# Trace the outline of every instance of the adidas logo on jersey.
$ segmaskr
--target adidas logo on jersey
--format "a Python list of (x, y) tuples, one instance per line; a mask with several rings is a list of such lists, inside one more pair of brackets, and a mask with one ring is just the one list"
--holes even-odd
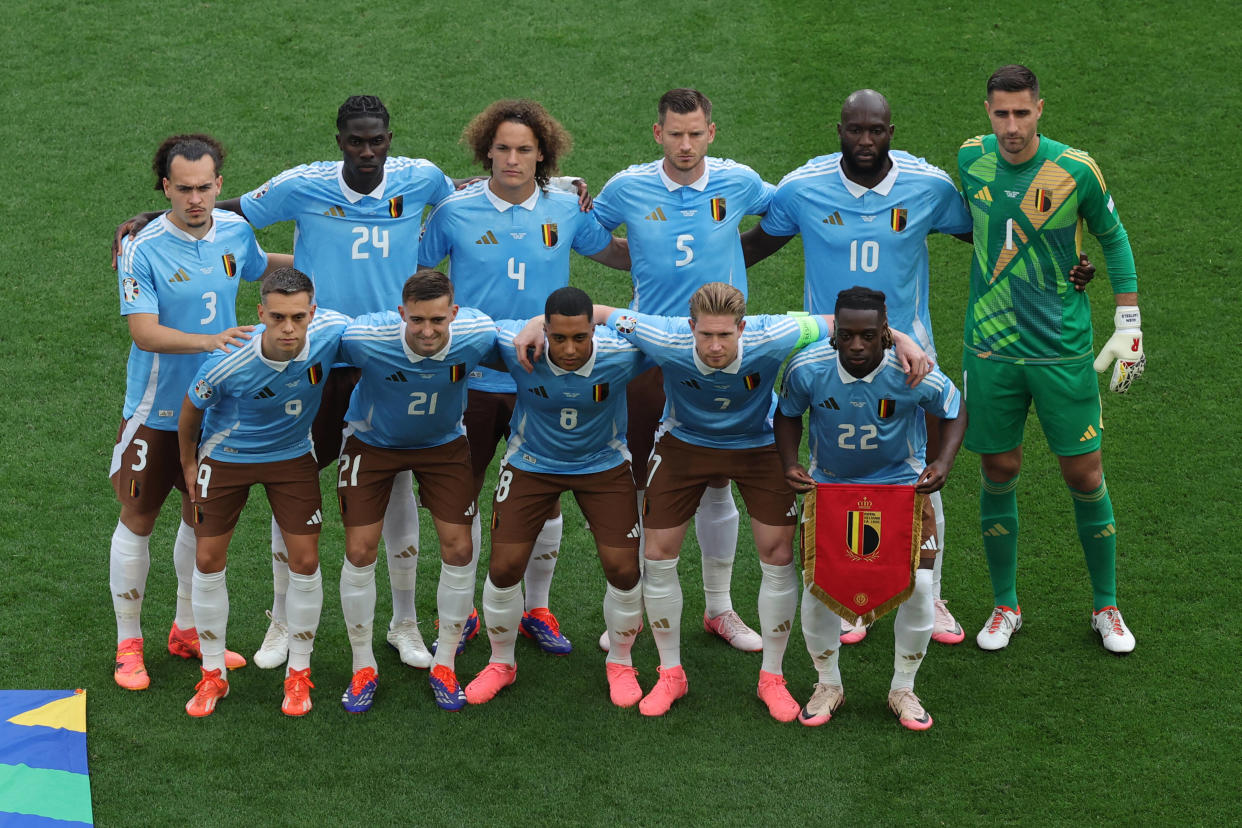
[(843, 220), (838, 211), (834, 211), (834, 213), (822, 220), (824, 223), (832, 225), (843, 226)]
[(306, 525), (310, 526), (322, 524), (322, 515), (320, 509), (316, 509), (313, 515), (306, 521)]
[(839, 410), (839, 406), (835, 399), (830, 397), (826, 400), (820, 402), (818, 405), (826, 409), (835, 410)]
[(476, 244), (481, 245), (494, 245), (499, 243), (496, 237), (492, 231), (490, 229), (474, 243)]
[(697, 381), (693, 379), (689, 379), (681, 381), (681, 384), (693, 388), (697, 390), (701, 388)]
[(652, 221), (665, 221), (667, 220), (662, 208), (658, 207), (644, 218), (645, 220)]
[(334, 206), (323, 212), (324, 216), (345, 217), (344, 209), (338, 206)]
[(265, 385), (259, 392), (254, 395), (253, 399), (266, 399), (275, 396), (275, 392)]
[(548, 393), (543, 386), (539, 386), (527, 389), (532, 393), (545, 399), (549, 397)]
[(188, 282), (191, 278), (183, 268), (180, 268), (167, 280), (171, 283)]
[(408, 382), (406, 375), (401, 371), (399, 370), (394, 373), (386, 377), (384, 381), (397, 382)]

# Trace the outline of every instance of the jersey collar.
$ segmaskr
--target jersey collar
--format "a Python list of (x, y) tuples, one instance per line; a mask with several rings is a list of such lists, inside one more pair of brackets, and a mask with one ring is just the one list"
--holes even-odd
[(702, 375), (707, 375), (717, 372), (736, 375), (739, 371), (743, 357), (743, 343), (739, 340), (738, 347), (738, 352), (735, 360), (723, 367), (718, 369), (709, 366), (701, 360), (697, 352), (697, 348), (692, 347), (692, 356), (695, 365)]
[(838, 173), (843, 184), (848, 192), (857, 199), (869, 192), (874, 192), (879, 195), (887, 197), (895, 184), (898, 176), (898, 166), (890, 154), (891, 167), (889, 173), (874, 188), (868, 188), (858, 184), (847, 177), (840, 159), (837, 160)]
[(406, 340), (403, 328), (400, 338), (403, 349), (408, 359), (413, 363), (418, 363), (426, 359), (441, 362), (446, 358), (451, 348), (453, 335), (450, 327), (449, 334), (444, 347), (435, 353), (425, 357), (414, 352)]
[(162, 222), (166, 231), (175, 237), (192, 244), (196, 244), (200, 241), (210, 243), (214, 242), (218, 223), (215, 218), (215, 211), (213, 208), (212, 215), (212, 225), (204, 236), (200, 239), (181, 229), (170, 220), (167, 213), (161, 215), (158, 220)]
[(880, 362), (875, 369), (868, 374), (862, 377), (856, 377), (845, 370), (840, 360), (839, 355), (836, 364), (839, 377), (843, 383), (848, 384), (861, 381), (870, 384), (887, 365), (891, 351), (885, 351), (884, 355)]
[(352, 204), (356, 204), (360, 200), (365, 197), (370, 197), (378, 200), (382, 199), (385, 191), (387, 176), (386, 163), (384, 171), (379, 184), (370, 193), (359, 193), (352, 189), (346, 182), (343, 176), (343, 162), (338, 162), (337, 178), (340, 189), (345, 198)]
[(483, 187), (483, 191), (490, 202), (498, 212), (506, 212), (511, 208), (516, 206), (521, 207), (529, 212), (533, 212), (536, 208), (541, 192), (541, 188), (537, 185), (531, 196), (522, 202), (515, 205), (501, 198), (493, 193), (488, 183), (484, 182)]
[(599, 343), (597, 338), (593, 334), (592, 341), (593, 346), (591, 355), (588, 359), (580, 368), (570, 372), (555, 365), (549, 358), (547, 349), (545, 347), (544, 358), (546, 363), (554, 376), (562, 376), (571, 373), (587, 378), (592, 373), (599, 350)]
[(302, 351), (296, 356), (290, 360), (286, 361), (276, 361), (268, 359), (263, 355), (261, 345), (261, 332), (254, 336), (251, 341), (256, 353), (261, 361), (271, 369), (283, 373), (288, 366), (293, 362), (303, 362), (309, 359), (311, 343), (311, 334), (309, 330)]
[(657, 168), (660, 179), (669, 192), (673, 192), (684, 187), (688, 187), (697, 191), (701, 192), (705, 190), (708, 184), (709, 176), (709, 167), (705, 162), (704, 172), (699, 178), (689, 184), (684, 185), (677, 182), (670, 178), (665, 170), (663, 158), (657, 164)]

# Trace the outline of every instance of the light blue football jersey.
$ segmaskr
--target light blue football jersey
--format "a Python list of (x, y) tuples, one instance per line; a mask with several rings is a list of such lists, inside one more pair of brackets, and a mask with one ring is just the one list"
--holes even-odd
[(545, 354), (535, 362), (534, 372), (528, 374), (518, 363), (512, 337), (526, 324), (520, 319), (499, 322), (498, 351), (517, 383), (516, 407), (510, 423), (511, 434), (502, 462), (523, 470), (551, 474), (588, 474), (611, 469), (631, 458), (625, 443), (627, 420), (625, 386), (648, 365), (639, 349), (613, 335), (606, 329), (596, 327), (592, 356), (578, 369), (570, 373), (552, 364)]
[(214, 352), (199, 371), (186, 396), (197, 407), (205, 410), (198, 456), (234, 463), (274, 462), (299, 457), (312, 451), (310, 428), (322, 400), (323, 384), (332, 365), (339, 360), (340, 338), (350, 320), (338, 312), (319, 308), (309, 326), (305, 348), (297, 357), (285, 362), (274, 362), (262, 356), (260, 342), (265, 325), (257, 325), (252, 338), (245, 346), (229, 353)]
[(452, 182), (431, 161), (391, 156), (385, 162), (383, 181), (367, 195), (355, 192), (344, 181), (341, 161), (317, 162), (287, 170), (241, 198), (243, 213), (258, 228), (289, 219), (295, 221), (294, 264), (315, 283), (317, 304), (353, 316), (399, 307), (402, 285), (417, 270), (420, 226), (425, 205), (437, 203), (453, 191)]
[(609, 231), (626, 223), (632, 263), (634, 293), (630, 308), (649, 314), (680, 316), (687, 314), (690, 296), (705, 283), (723, 281), (747, 294), (747, 280), (738, 227), (743, 216), (765, 214), (775, 189), (750, 168), (730, 160), (707, 157), (705, 175), (690, 185), (677, 185), (663, 171), (663, 159), (630, 167), (611, 178), (595, 199), (593, 211)]
[(496, 326), (491, 318), (472, 308), (462, 308), (450, 326), (448, 342), (442, 350), (426, 358), (416, 354), (405, 341), (405, 323), (395, 311), (364, 315), (354, 320), (344, 332), (341, 343), (341, 359), (361, 369), (361, 378), (353, 390), (346, 419), (358, 439), (372, 446), (394, 449), (420, 449), (443, 445), (466, 433), (461, 419), (467, 401), (467, 376), (482, 360), (495, 361)]
[[(448, 197), (431, 212), (425, 225), (419, 255), (420, 265), (435, 268), (446, 256), (451, 260), (448, 272), (455, 287), (455, 302), (477, 308), (496, 319), (526, 319), (543, 313), (548, 294), (569, 284), (570, 249), (588, 257), (603, 251), (611, 241), (611, 236), (590, 213), (580, 212), (577, 196), (554, 190), (538, 190), (521, 205), (511, 205), (492, 194), (486, 181), (479, 181)], [(515, 393), (515, 386), (508, 374), (480, 367), (470, 379), (470, 387), (488, 392)]]
[(925, 411), (943, 419), (954, 419), (959, 415), (960, 397), (957, 387), (936, 368), (913, 389), (909, 388), (894, 351), (888, 350), (879, 366), (864, 378), (854, 378), (838, 362), (838, 352), (824, 341), (797, 354), (788, 364), (779, 403), (780, 414), (797, 419), (810, 410), (808, 437), (811, 460), (810, 475), (820, 483), (914, 484), (925, 467)]
[(720, 369), (709, 368), (698, 358), (688, 318), (652, 316), (619, 309), (611, 314), (606, 325), (634, 344), (662, 368), (666, 401), (661, 429), (686, 442), (712, 448), (733, 449), (761, 447), (774, 443), (771, 418), (774, 402), (774, 386), (783, 361), (793, 350), (828, 336), (827, 322), (820, 316), (799, 317), (762, 315), (746, 316), (736, 361)]
[[(267, 266), (267, 257), (257, 244), (253, 231), (245, 220), (230, 211), (213, 210), (213, 225), (201, 241), (178, 228), (164, 214), (150, 223), (135, 237), (123, 239), (118, 270), (121, 315), (142, 313), (158, 315), (159, 325), (194, 334), (215, 334), (237, 325), (236, 300), (239, 280), (259, 280)], [(208, 354), (159, 354), (140, 350), (135, 343), (130, 349), (123, 417), (157, 430), (176, 431), (182, 399)]]
[(805, 265), (804, 308), (812, 313), (833, 314), (838, 292), (858, 284), (885, 292), (890, 326), (911, 336), (928, 354), (935, 355), (928, 304), (929, 284), (929, 259), (926, 238), (933, 232), (952, 234), (971, 232), (972, 222), (964, 201), (948, 174), (923, 160), (900, 150), (891, 151), (892, 168), (888, 176), (871, 190), (849, 181), (840, 167), (841, 152), (815, 158), (783, 178), (760, 227), (774, 237), (802, 234)]

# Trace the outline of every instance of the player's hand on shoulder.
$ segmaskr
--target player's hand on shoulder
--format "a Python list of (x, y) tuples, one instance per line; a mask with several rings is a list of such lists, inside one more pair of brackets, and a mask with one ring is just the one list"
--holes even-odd
[(118, 260), (122, 240), (127, 236), (132, 238), (146, 226), (150, 220), (145, 214), (139, 214), (119, 224), (115, 229), (111, 249), (111, 266), (113, 270), (117, 270)]
[(901, 368), (907, 377), (906, 384), (912, 388), (917, 386), (935, 367), (935, 363), (919, 345), (912, 339), (903, 333), (894, 330), (893, 334), (895, 349)]
[(589, 191), (586, 181), (580, 178), (575, 178), (572, 183), (576, 189), (579, 201), (579, 207), (581, 212), (590, 212), (593, 208), (593, 199)]
[(513, 341), (518, 362), (529, 374), (534, 371), (534, 361), (542, 355), (545, 345), (544, 320), (542, 316), (536, 316), (529, 320), (522, 330), (515, 334)]
[(801, 464), (795, 463), (786, 467), (784, 473), (786, 481), (790, 488), (797, 492), (804, 492), (812, 490), (816, 485), (814, 480)]
[(1079, 263), (1070, 269), (1068, 279), (1074, 287), (1076, 291), (1081, 292), (1085, 290), (1087, 285), (1094, 277), (1096, 272), (1096, 268), (1090, 261), (1086, 253), (1079, 253)]
[(480, 176), (475, 176), (473, 177), (458, 179), (453, 179), (455, 190), (459, 191), (478, 181), (484, 181), (488, 179)]
[(205, 350), (209, 352), (217, 349), (229, 353), (231, 347), (240, 348), (251, 338), (250, 334), (254, 329), (254, 325), (245, 325), (231, 328), (216, 334), (208, 335), (211, 346)]

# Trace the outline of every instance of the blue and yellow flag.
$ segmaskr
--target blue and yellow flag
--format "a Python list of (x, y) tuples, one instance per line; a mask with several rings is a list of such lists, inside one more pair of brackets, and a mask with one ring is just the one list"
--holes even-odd
[(86, 696), (83, 690), (16, 690), (0, 692), (0, 825), (13, 826), (92, 825), (93, 821), (86, 751)]

